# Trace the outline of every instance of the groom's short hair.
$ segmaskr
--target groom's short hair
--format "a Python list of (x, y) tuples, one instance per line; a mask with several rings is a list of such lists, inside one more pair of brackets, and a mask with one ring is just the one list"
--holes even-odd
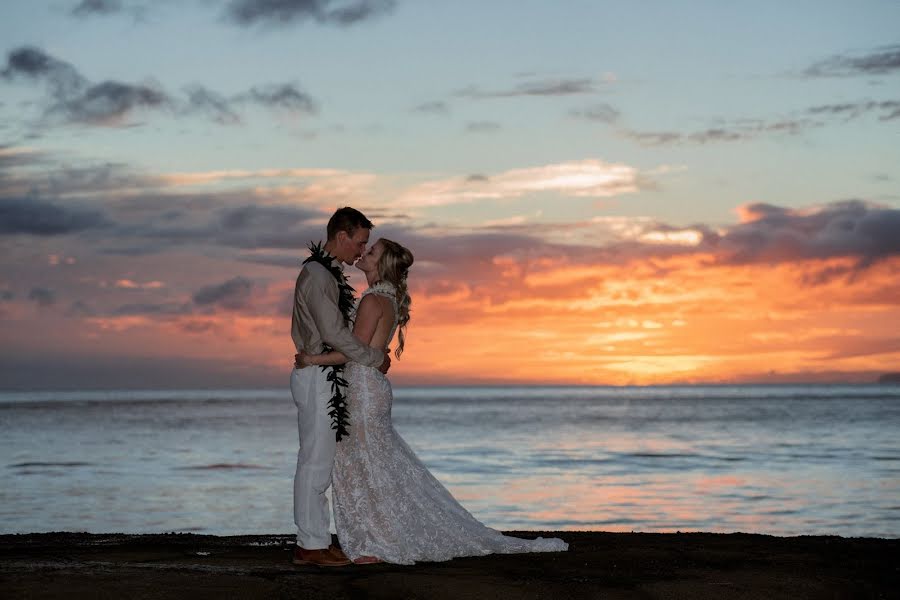
[(337, 210), (328, 221), (327, 228), (327, 236), (329, 240), (335, 239), (338, 232), (343, 231), (352, 237), (359, 228), (371, 229), (375, 228), (372, 222), (359, 211), (351, 207), (342, 207)]

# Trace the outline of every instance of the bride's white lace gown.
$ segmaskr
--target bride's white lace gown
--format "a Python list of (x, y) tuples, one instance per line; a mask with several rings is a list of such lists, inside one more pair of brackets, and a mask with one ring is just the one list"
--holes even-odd
[[(456, 557), (506, 553), (565, 551), (568, 543), (556, 538), (530, 540), (507, 536), (482, 524), (455, 500), (450, 493), (429, 471), (395, 430), (391, 421), (392, 389), (386, 377), (374, 368), (348, 362), (344, 372), (349, 384), (349, 434), (338, 443), (333, 473), (333, 500), (336, 530), (343, 550), (352, 560), (361, 556), (373, 556), (390, 563), (411, 564), (417, 561), (444, 561)], [(371, 287), (363, 294), (376, 293), (392, 299), (396, 317), (397, 307), (391, 285), (380, 283)], [(392, 339), (397, 327), (396, 322), (388, 339)]]

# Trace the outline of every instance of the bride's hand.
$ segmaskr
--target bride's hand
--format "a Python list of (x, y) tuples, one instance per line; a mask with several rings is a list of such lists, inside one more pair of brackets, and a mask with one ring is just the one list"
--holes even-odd
[(299, 353), (295, 354), (295, 362), (294, 364), (295, 368), (304, 368), (313, 365), (310, 359), (313, 355), (308, 354), (304, 350)]
[(390, 348), (385, 348), (384, 351), (385, 356), (383, 361), (381, 365), (378, 369), (382, 374), (386, 374), (390, 367), (391, 363), (390, 352)]

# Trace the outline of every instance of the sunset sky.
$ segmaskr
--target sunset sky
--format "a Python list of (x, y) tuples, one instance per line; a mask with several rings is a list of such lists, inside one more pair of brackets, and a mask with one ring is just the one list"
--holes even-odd
[[(493, 383), (632, 384), (871, 380), (900, 366), (900, 3), (893, 0), (719, 2), (343, 0), (8, 0), (0, 9), (0, 388), (45, 388), (286, 386), (293, 350), (289, 334), (292, 289), (307, 243), (323, 238), (325, 222), (336, 206), (355, 206), (375, 221), (372, 241), (383, 235), (408, 246), (417, 258), (410, 275), (413, 310), (405, 352), (389, 374), (396, 385)], [(365, 281), (348, 266), (358, 291)]]

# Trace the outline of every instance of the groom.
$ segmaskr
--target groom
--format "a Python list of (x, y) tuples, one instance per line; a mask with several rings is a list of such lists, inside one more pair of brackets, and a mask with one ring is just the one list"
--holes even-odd
[[(360, 212), (348, 206), (337, 210), (327, 223), (327, 241), (323, 248), (325, 255), (321, 262), (309, 260), (303, 265), (296, 282), (292, 318), (291, 335), (297, 352), (322, 353), (324, 344), (346, 355), (348, 359), (386, 372), (391, 364), (387, 351), (366, 346), (353, 335), (345, 319), (346, 302), (341, 303), (342, 263), (353, 264), (365, 250), (373, 224)], [(294, 564), (312, 564), (320, 566), (343, 566), (351, 563), (341, 550), (331, 545), (329, 504), (324, 492), (331, 484), (336, 445), (336, 438), (329, 414), (328, 402), (332, 397), (332, 386), (324, 369), (314, 366), (294, 369), (291, 376), (291, 392), (298, 411), (299, 439), (300, 445), (294, 482), (294, 517), (298, 532), (293, 560)]]

